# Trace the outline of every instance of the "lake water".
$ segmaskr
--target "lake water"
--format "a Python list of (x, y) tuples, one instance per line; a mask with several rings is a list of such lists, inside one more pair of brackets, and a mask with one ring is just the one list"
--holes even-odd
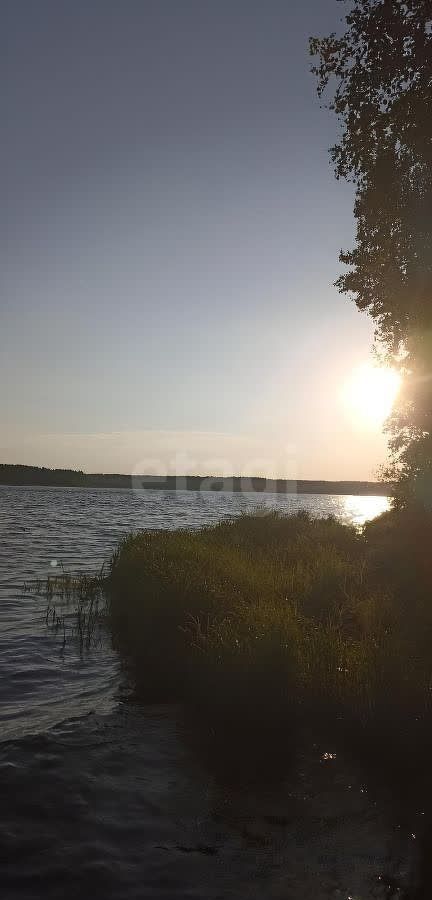
[[(99, 570), (124, 534), (144, 528), (196, 527), (263, 505), (289, 512), (304, 508), (319, 516), (333, 513), (358, 526), (388, 508), (387, 498), (301, 495), (243, 495), (207, 493), (40, 488), (0, 486), (0, 770), (1, 808), (0, 819), (1, 897), (25, 900), (86, 897), (129, 898), (290, 898), (372, 897), (377, 867), (383, 865), (394, 837), (364, 791), (356, 773), (333, 770), (331, 753), (323, 766), (320, 751), (277, 797), (222, 798), (214, 789), (196, 761), (190, 757), (178, 735), (178, 710), (139, 706), (128, 702), (119, 658), (104, 633), (98, 645), (81, 655), (74, 640), (63, 644), (45, 624), (45, 601), (21, 589), (24, 583), (64, 568), (68, 572)], [(292, 824), (281, 829), (268, 823), (275, 818), (264, 813), (282, 806)], [(332, 824), (324, 808), (330, 787), (333, 793)]]
[(128, 490), (40, 488), (0, 486), (0, 694), (2, 739), (41, 731), (67, 717), (111, 709), (118, 691), (119, 661), (107, 641), (83, 659), (69, 646), (59, 661), (58, 643), (46, 629), (44, 604), (31, 593), (22, 594), (23, 583), (52, 574), (63, 566), (67, 572), (96, 571), (110, 556), (120, 538), (130, 532), (145, 528), (197, 527), (262, 505), (290, 512), (304, 507), (317, 515), (335, 514), (347, 521), (360, 524), (388, 507), (386, 497), (356, 497), (313, 495), (264, 495), (194, 492), (132, 491)]

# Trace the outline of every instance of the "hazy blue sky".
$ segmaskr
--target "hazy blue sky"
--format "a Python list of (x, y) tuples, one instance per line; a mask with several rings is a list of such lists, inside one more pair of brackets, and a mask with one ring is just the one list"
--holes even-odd
[(169, 465), (196, 471), (266, 471), (303, 477), (369, 477), (385, 455), (381, 434), (358, 427), (341, 400), (341, 388), (354, 366), (369, 356), (372, 325), (331, 285), (338, 272), (338, 250), (353, 241), (352, 196), (349, 187), (335, 181), (326, 151), (336, 136), (336, 122), (317, 103), (307, 47), (308, 35), (336, 30), (344, 7), (332, 0), (86, 0), (2, 0), (0, 39), (2, 141), (1, 146), (1, 347), (0, 461), (70, 466), (103, 471), (148, 471)]

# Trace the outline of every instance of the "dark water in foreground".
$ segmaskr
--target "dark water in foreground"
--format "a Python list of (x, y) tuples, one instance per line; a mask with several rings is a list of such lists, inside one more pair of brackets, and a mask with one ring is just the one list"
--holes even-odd
[[(0, 487), (0, 866), (0, 897), (5, 898), (154, 898), (277, 898), (291, 900), (330, 898), (361, 900), (384, 895), (377, 876), (390, 870), (399, 877), (403, 868), (398, 858), (410, 859), (410, 840), (387, 823), (379, 802), (367, 793), (360, 775), (333, 757), (331, 748), (311, 748), (277, 794), (223, 795), (188, 752), (181, 736), (180, 711), (167, 708), (139, 707), (127, 701), (119, 660), (103, 633), (100, 644), (81, 656), (77, 645), (69, 640), (65, 647), (45, 625), (45, 603), (30, 593), (22, 594), (22, 582), (51, 573), (61, 564), (69, 571), (97, 570), (124, 533), (144, 527), (195, 527), (263, 502), (259, 495), (202, 494)], [(320, 515), (332, 512), (358, 524), (386, 508), (386, 498), (267, 495), (264, 503), (284, 510), (305, 507)]]

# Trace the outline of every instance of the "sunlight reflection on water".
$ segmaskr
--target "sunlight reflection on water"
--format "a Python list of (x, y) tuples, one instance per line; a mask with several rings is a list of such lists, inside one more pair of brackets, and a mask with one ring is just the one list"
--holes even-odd
[(345, 496), (343, 500), (346, 517), (356, 526), (362, 526), (368, 521), (376, 517), (389, 510), (390, 506), (390, 498), (383, 496), (377, 496)]

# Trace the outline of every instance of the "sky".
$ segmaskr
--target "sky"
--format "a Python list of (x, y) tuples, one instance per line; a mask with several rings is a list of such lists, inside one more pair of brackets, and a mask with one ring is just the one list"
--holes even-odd
[(339, 251), (353, 244), (352, 188), (334, 178), (327, 150), (337, 137), (336, 121), (317, 101), (307, 38), (339, 29), (342, 6), (334, 0), (76, 0), (2, 0), (0, 11), (1, 142), (0, 275), (0, 462), (79, 468), (88, 471), (147, 473), (264, 474), (294, 478), (371, 478), (385, 458), (385, 442), (380, 429), (358, 421), (344, 399), (343, 387), (353, 369), (369, 357), (373, 336), (372, 322), (332, 285), (340, 270)]

